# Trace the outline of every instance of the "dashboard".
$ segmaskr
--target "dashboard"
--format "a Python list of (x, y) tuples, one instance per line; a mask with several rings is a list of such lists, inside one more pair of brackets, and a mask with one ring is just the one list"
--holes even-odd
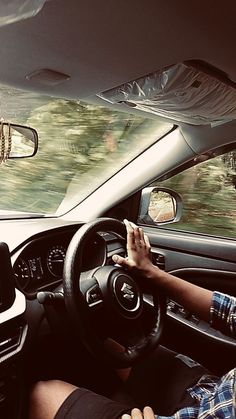
[[(35, 298), (38, 291), (54, 288), (61, 283), (63, 276), (63, 270), (67, 249), (73, 236), (79, 228), (78, 226), (72, 226), (65, 229), (60, 228), (54, 231), (47, 231), (38, 237), (33, 238), (17, 251), (13, 259), (13, 267), (15, 278), (16, 287), (23, 292), (29, 298)], [(104, 232), (97, 232), (92, 238), (88, 240), (82, 254), (82, 272), (104, 264), (112, 263), (111, 258), (112, 254), (117, 253), (125, 255), (125, 240), (112, 233)]]

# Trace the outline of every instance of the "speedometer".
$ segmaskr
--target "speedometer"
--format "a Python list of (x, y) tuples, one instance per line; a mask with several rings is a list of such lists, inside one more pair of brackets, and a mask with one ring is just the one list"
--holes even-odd
[(50, 249), (47, 256), (47, 265), (50, 272), (53, 276), (62, 278), (64, 262), (66, 253), (66, 249), (62, 246), (58, 245), (51, 247)]

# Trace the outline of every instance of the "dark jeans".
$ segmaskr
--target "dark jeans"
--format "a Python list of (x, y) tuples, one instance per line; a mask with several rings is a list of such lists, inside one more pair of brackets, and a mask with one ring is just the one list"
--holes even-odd
[(177, 354), (163, 347), (159, 346), (159, 348), (150, 356), (133, 368), (123, 391), (133, 399), (137, 407), (142, 408), (147, 405), (151, 406), (156, 414), (167, 416), (171, 415), (182, 407), (193, 406), (196, 401), (185, 391), (190, 387), (194, 385), (204, 374), (211, 374), (204, 367), (197, 363), (193, 362), (188, 358)]
[(200, 365), (165, 348), (159, 347), (154, 353), (132, 369), (130, 376), (125, 385), (120, 386), (118, 390), (107, 398), (84, 389), (78, 389), (66, 400), (56, 415), (55, 419), (113, 419), (118, 418), (125, 412), (130, 412), (131, 408), (136, 407), (142, 408), (147, 405), (151, 406), (156, 414), (167, 416), (171, 415), (181, 408), (195, 405), (196, 401), (189, 396), (186, 390), (197, 382), (202, 375), (209, 373), (205, 368)]

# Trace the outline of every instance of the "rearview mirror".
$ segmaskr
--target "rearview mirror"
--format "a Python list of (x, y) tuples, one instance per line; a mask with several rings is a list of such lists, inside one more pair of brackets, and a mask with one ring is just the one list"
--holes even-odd
[(142, 194), (141, 199), (139, 215), (139, 222), (144, 224), (157, 225), (176, 222), (181, 218), (182, 210), (182, 200), (179, 194), (172, 190), (168, 188), (160, 187), (147, 187), (142, 190)]
[(6, 161), (8, 159), (22, 158), (31, 157), (35, 155), (37, 151), (38, 147), (38, 137), (37, 132), (33, 128), (21, 125), (13, 124), (5, 122), (0, 122), (0, 162)]

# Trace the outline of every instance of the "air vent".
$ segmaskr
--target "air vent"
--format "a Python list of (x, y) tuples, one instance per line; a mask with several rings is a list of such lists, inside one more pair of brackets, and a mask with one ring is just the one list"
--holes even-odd
[(6, 332), (4, 336), (1, 336), (0, 343), (0, 358), (6, 355), (11, 352), (15, 351), (16, 348), (20, 345), (21, 341), (22, 332), (23, 328), (21, 327), (19, 327), (15, 329), (7, 333)]

